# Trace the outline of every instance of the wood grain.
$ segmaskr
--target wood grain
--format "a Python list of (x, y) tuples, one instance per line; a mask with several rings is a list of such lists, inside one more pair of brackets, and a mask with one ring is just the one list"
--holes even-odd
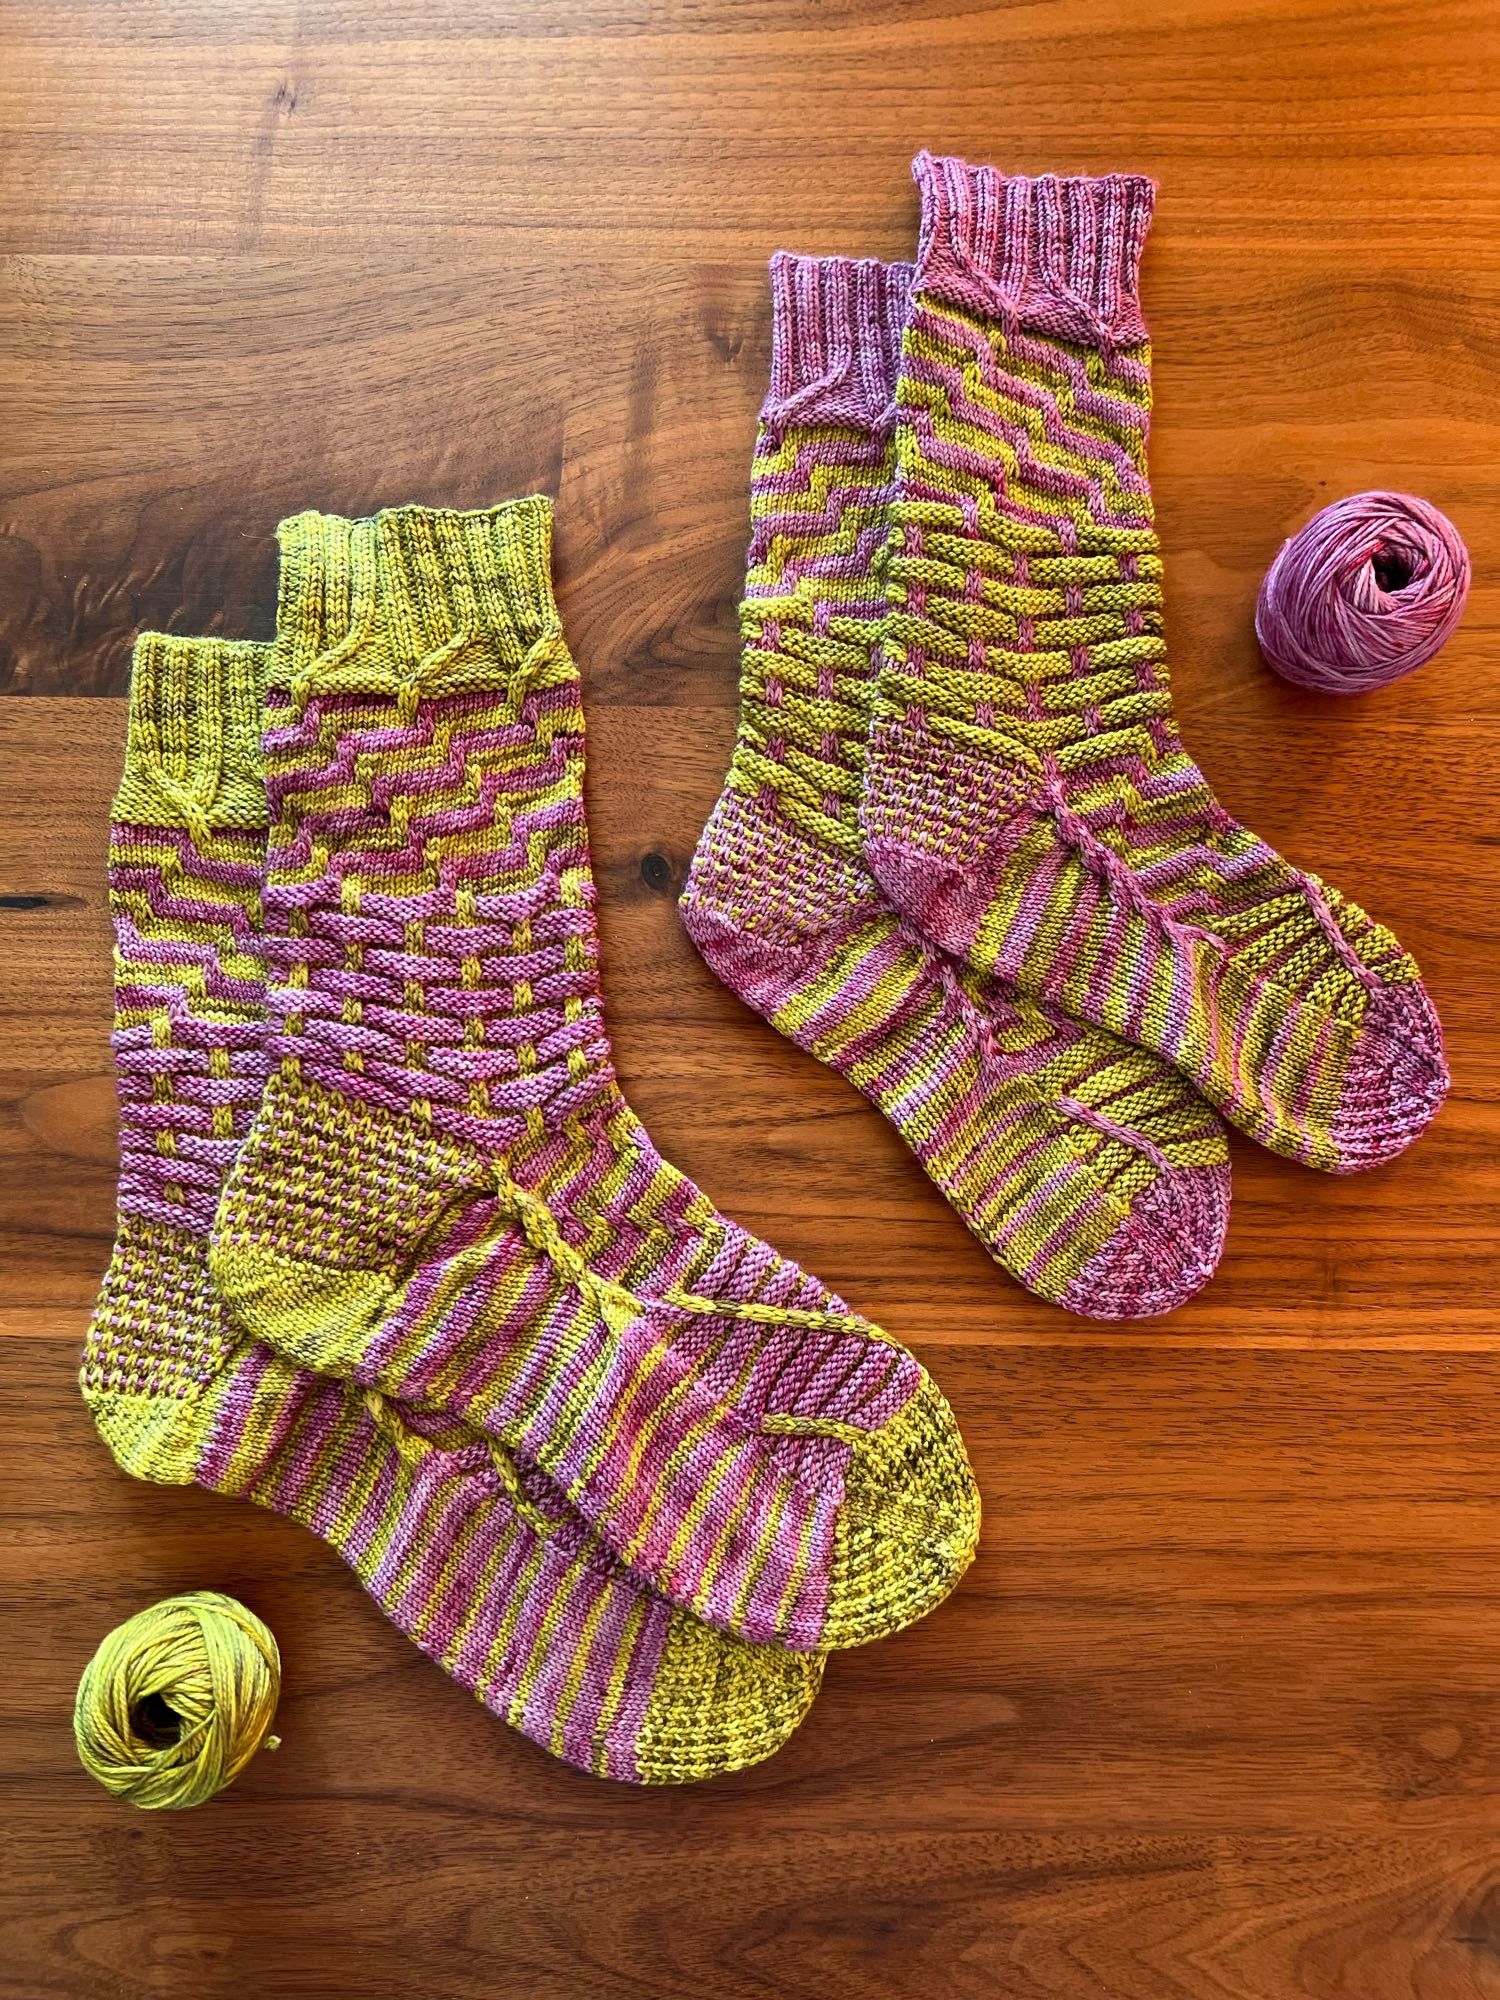
[[(1499, 17), (1489, 0), (1120, 0), (637, 0), (431, 5), (6, 0), (0, 78), (0, 692), (0, 1340), (0, 1587), (6, 1668), (0, 1715), (0, 1993), (8, 2000), (520, 2000), (1229, 2000), (1477, 2000), (1500, 1993), (1500, 1025), (1500, 591)], [(114, 1146), (103, 847), (135, 631), (269, 633), (279, 515), (417, 499), (464, 506), (538, 488), (558, 497), (560, 597), (585, 679), (608, 996), (623, 1076), (660, 1144), (716, 1196), (921, 1351), (959, 1410), (988, 1506), (982, 1555), (955, 1602), (903, 1638), (834, 1662), (814, 1716), (769, 1766), (696, 1793), (634, 1797), (556, 1767), (488, 1718), (385, 1624), (334, 1558), (292, 1525), (207, 1495), (134, 1486), (113, 1471), (73, 1390), (76, 1351), (111, 1238)], [(763, 260), (777, 246), (909, 255), (915, 217), (906, 161), (919, 143), (1034, 170), (1142, 167), (1163, 183), (1145, 282), (1159, 388), (1153, 453), (1180, 706), (1189, 742), (1235, 812), (1394, 924), (1424, 967), (1447, 1029), (1456, 1090), (1436, 1129), (1393, 1168), (1335, 1183), (1237, 1146), (1233, 1234), (1214, 1286), (1163, 1325), (1096, 1330), (1035, 1304), (997, 1275), (874, 1111), (720, 990), (684, 940), (673, 900), (732, 743), (748, 449), (769, 355)], [(160, 1595), (201, 1583), (237, 1593), (271, 1621), (287, 1657), (282, 1750), (191, 1820), (130, 1814), (95, 1791), (74, 1764), (67, 1718), (78, 1671), (107, 1626)], [(1475, 555), (1470, 614), (1441, 659), (1383, 695), (1345, 704), (1286, 689), (1258, 661), (1249, 608), (1275, 547), (1321, 501), (1379, 482), (1426, 494), (1454, 516)]]

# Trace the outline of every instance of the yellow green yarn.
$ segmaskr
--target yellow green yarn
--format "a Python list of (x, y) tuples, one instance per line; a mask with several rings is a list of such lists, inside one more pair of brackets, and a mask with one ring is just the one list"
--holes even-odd
[(237, 1779), (259, 1750), (278, 1748), (279, 1738), (269, 1734), (281, 1689), (280, 1653), (273, 1635), (262, 1621), (232, 1598), (203, 1590), (165, 1600), (135, 1615), (107, 1635), (82, 1675), (75, 1704), (74, 1731), (81, 1763), (108, 1791), (144, 1809), (184, 1809), (204, 1803)]

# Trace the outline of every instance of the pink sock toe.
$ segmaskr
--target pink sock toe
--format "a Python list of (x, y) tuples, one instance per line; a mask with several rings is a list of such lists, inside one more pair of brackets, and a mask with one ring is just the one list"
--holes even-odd
[(1439, 1019), (1424, 986), (1416, 980), (1383, 986), (1372, 998), (1358, 1046), (1348, 1070), (1330, 1132), (1341, 1156), (1336, 1172), (1352, 1172), (1383, 1164), (1400, 1154), (1425, 1130), (1442, 1104), (1450, 1084)]
[(1161, 1315), (1186, 1302), (1206, 1284), (1216, 1268), (1224, 1245), (1230, 1207), (1231, 1173), (1227, 1164), (1165, 1171), (1134, 1204), (1128, 1218), (1067, 1289), (1060, 1301), (1066, 1309), (1096, 1320), (1135, 1319)]

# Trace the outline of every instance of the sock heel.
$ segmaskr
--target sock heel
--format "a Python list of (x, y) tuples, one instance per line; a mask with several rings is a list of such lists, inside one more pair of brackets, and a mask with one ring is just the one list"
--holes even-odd
[(410, 1121), (278, 1072), (267, 1086), (261, 1114), (234, 1162), (213, 1224), (209, 1256), (214, 1282), (247, 1328), (310, 1367), (345, 1372), (390, 1304), (402, 1274), (462, 1206), (493, 1191), (482, 1161), (436, 1134), (421, 1134)]

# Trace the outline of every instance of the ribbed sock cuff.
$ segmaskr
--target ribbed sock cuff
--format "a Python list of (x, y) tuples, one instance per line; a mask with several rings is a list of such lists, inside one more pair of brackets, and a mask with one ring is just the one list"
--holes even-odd
[(1139, 265), (1154, 206), (1155, 183), (1141, 175), (1019, 177), (923, 151), (912, 167), (921, 192), (922, 220), (915, 290), (1014, 324), (1083, 344), (1119, 347), (1148, 338), (1139, 300)]
[(132, 662), (124, 770), (113, 808), (114, 821), (159, 825), (258, 827), (268, 818), (260, 745), (263, 698), (271, 650), (268, 644), (145, 633), (137, 639)]
[(357, 520), (307, 511), (280, 523), (281, 560), (276, 647), (270, 678), (278, 686), (340, 667), (352, 686), (367, 664), (373, 681), (404, 678), (426, 660), (467, 640), (486, 639), (504, 667), (518, 667), (538, 641), (557, 632), (559, 622), (551, 584), (552, 502), (534, 495), (487, 509), (465, 512), (408, 505)]
[(762, 410), (762, 422), (778, 431), (791, 422), (844, 424), (860, 429), (878, 428), (892, 421), (902, 334), (910, 298), (914, 266), (868, 259), (818, 258), (781, 252), (772, 259), (773, 338), (770, 389)]

